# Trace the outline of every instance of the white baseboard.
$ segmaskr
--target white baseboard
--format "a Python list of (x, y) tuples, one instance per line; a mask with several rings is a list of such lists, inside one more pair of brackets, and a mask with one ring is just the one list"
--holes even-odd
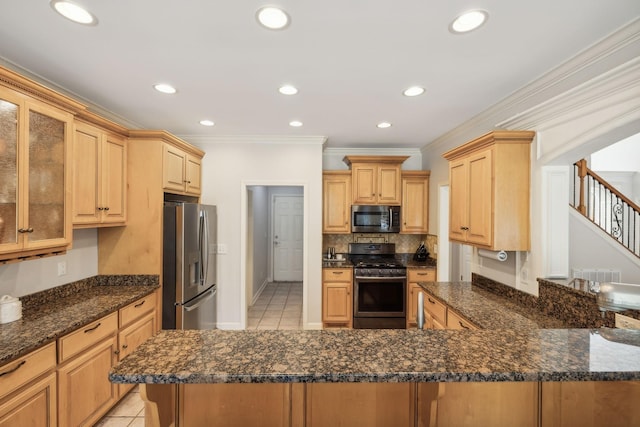
[(241, 324), (240, 322), (224, 322), (220, 323), (217, 323), (217, 328), (221, 330), (243, 330), (244, 328)]
[(261, 285), (257, 293), (256, 292), (252, 300), (251, 305), (254, 305), (260, 296), (266, 286), (269, 282), (266, 278)]

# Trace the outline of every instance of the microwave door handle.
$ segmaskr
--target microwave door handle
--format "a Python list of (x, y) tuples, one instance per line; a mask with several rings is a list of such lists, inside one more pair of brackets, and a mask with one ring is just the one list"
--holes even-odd
[(389, 208), (389, 226), (391, 227), (393, 223), (393, 210), (390, 206)]

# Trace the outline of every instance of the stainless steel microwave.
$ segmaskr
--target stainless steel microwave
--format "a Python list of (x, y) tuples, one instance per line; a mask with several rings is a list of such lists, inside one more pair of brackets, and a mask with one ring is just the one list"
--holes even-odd
[(357, 233), (400, 233), (400, 206), (361, 205), (352, 205), (352, 213), (351, 220), (352, 232)]

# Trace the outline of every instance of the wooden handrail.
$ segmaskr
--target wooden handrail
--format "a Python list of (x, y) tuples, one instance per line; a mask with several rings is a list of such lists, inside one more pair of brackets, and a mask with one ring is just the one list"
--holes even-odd
[(605, 180), (587, 167), (587, 163), (585, 159), (583, 159), (575, 163), (578, 168), (578, 175), (580, 178), (580, 204), (578, 209), (582, 214), (586, 213), (580, 207), (587, 209), (584, 203), (584, 193), (583, 180), (587, 175), (591, 177), (618, 197), (628, 205), (636, 212), (640, 212), (640, 207), (612, 186)]

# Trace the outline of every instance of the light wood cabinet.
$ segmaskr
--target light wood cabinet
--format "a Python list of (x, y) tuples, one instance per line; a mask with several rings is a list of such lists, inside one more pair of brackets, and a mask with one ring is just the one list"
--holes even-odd
[(447, 310), (447, 329), (468, 330), (475, 330), (479, 328), (469, 321), (465, 319), (465, 318), (458, 314), (449, 307)]
[[(165, 192), (163, 176), (164, 162), (163, 157), (166, 144), (176, 147), (196, 158), (201, 159), (205, 153), (164, 131), (150, 131), (132, 130), (129, 134), (127, 155), (128, 185), (128, 211), (126, 227), (107, 227), (98, 229), (98, 274), (153, 274), (162, 275), (163, 217), (163, 205)], [(197, 203), (198, 197), (193, 195), (191, 200)], [(158, 302), (158, 313), (162, 312)]]
[(539, 422), (539, 382), (480, 382), (476, 383), (454, 382), (446, 383), (418, 383), (417, 388), (417, 412), (418, 426), (449, 427), (469, 426), (522, 427), (537, 427)]
[(535, 133), (528, 131), (493, 131), (444, 154), (449, 163), (450, 195), (450, 240), (492, 250), (526, 251), (530, 249), (529, 197), (530, 179), (530, 145)]
[(428, 234), (429, 190), (429, 181), (430, 171), (403, 171), (401, 175), (402, 177), (402, 207), (401, 211), (402, 219), (400, 234)]
[(73, 180), (72, 191), (73, 196), (72, 211), (74, 228), (107, 226), (116, 225), (125, 225), (126, 217), (127, 146), (125, 137), (99, 128), (83, 122), (76, 121), (73, 142)]
[(54, 371), (46, 376), (34, 381), (25, 388), (12, 394), (6, 399), (0, 401), (0, 427), (19, 427), (23, 426), (38, 427), (57, 427), (56, 404), (56, 375)]
[(0, 243), (0, 260), (8, 259), (53, 252), (63, 252), (70, 246), (72, 237), (70, 209), (71, 205), (70, 192), (70, 138), (73, 115), (0, 85), (0, 109), (4, 112), (0, 117), (0, 140), (2, 144), (0, 151)]
[(347, 234), (351, 233), (351, 205), (352, 179), (350, 171), (323, 171), (323, 233), (332, 234)]
[(109, 372), (116, 362), (117, 338), (115, 329), (113, 335), (93, 346), (89, 350), (82, 353), (65, 364), (58, 368), (58, 419), (61, 426), (70, 426), (91, 425), (99, 419), (118, 399), (118, 386), (109, 382), (108, 377)]
[[(424, 292), (418, 282), (436, 281), (436, 269), (412, 268), (407, 268), (407, 313), (406, 317), (407, 323), (406, 327), (411, 328), (417, 326), (418, 294)], [(425, 312), (425, 321), (424, 328), (426, 329), (431, 328), (431, 317)]]
[[(119, 361), (131, 353), (136, 349), (147, 339), (153, 336), (157, 329), (155, 313), (151, 312), (142, 318), (119, 332), (118, 337), (118, 348), (117, 352)], [(118, 395), (122, 396), (134, 387), (134, 384), (118, 384)]]
[(431, 326), (432, 329), (447, 329), (447, 307), (431, 295), (425, 292), (424, 302), (425, 308), (426, 318), (428, 315), (428, 322)]
[(201, 157), (196, 156), (189, 153), (172, 144), (164, 143), (163, 154), (163, 188), (168, 191), (182, 194), (201, 195)]
[(346, 164), (351, 166), (352, 178), (352, 204), (375, 205), (401, 205), (402, 198), (401, 165), (408, 157), (406, 156), (346, 156), (344, 160)]
[(323, 327), (327, 328), (334, 327), (341, 327), (352, 328), (353, 299), (352, 292), (353, 287), (352, 268), (325, 268), (323, 271), (322, 296), (322, 315)]

